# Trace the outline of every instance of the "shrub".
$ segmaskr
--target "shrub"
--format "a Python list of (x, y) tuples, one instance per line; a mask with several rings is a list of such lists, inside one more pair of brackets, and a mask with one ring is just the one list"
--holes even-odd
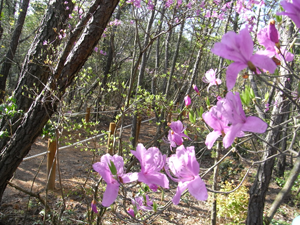
[[(217, 214), (219, 218), (224, 217), (227, 221), (229, 218), (230, 222), (226, 224), (243, 224), (246, 219), (247, 215), (247, 208), (249, 199), (248, 188), (244, 185), (241, 186), (241, 187), (234, 192), (229, 194), (218, 194), (217, 199)], [(227, 192), (232, 190), (237, 187), (236, 186), (233, 182), (227, 182), (227, 180), (223, 186), (222, 184), (222, 187), (220, 191)]]

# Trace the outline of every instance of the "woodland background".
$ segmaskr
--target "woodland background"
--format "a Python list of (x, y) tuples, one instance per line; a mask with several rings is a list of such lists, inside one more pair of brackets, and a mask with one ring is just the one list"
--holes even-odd
[[(119, 200), (110, 210), (102, 210), (103, 214), (96, 215), (91, 212), (90, 205), (93, 194), (100, 203), (105, 184), (98, 181), (99, 177), (90, 166), (107, 151), (123, 156), (128, 169), (138, 168), (130, 153), (140, 141), (147, 147), (158, 146), (164, 154), (170, 154), (169, 148), (162, 140), (169, 130), (167, 123), (179, 119), (187, 125), (189, 138), (185, 143), (195, 146), (201, 168), (200, 172), (210, 191), (209, 202), (203, 203), (188, 199), (183, 205), (193, 212), (192, 204), (203, 205), (205, 220), (200, 219), (199, 224), (267, 224), (288, 224), (299, 214), (300, 168), (299, 143), (299, 47), (298, 30), (289, 18), (275, 15), (281, 9), (278, 1), (165, 1), (157, 0), (147, 1), (89, 0), (83, 1), (1, 0), (0, 39), (0, 113), (0, 197), (3, 201), (7, 185), (16, 187), (29, 200), (21, 206), (7, 207), (9, 198), (2, 202), (0, 218), (2, 223), (44, 224), (77, 224), (124, 223), (157, 223), (167, 215), (186, 217), (179, 204), (171, 214), (168, 201), (172, 198), (172, 193), (165, 192), (165, 199), (161, 199), (159, 211), (131, 219)], [(250, 71), (244, 71), (238, 78), (234, 91), (240, 91), (246, 115), (257, 115), (269, 124), (266, 134), (249, 134), (236, 140), (232, 148), (224, 149), (219, 142), (212, 150), (207, 150), (204, 141), (210, 130), (201, 118), (201, 114), (215, 104), (217, 96), (226, 96), (225, 68), (231, 63), (210, 53), (212, 47), (228, 31), (237, 32), (246, 25), (251, 29), (256, 51), (260, 48), (255, 35), (271, 18), (275, 19), (282, 46), (286, 46), (296, 56), (291, 64), (282, 61), (275, 74), (252, 75)], [(80, 159), (84, 159), (83, 152), (94, 160), (84, 165), (87, 169), (86, 180), (75, 193), (71, 184), (65, 183), (72, 194), (64, 193), (61, 178), (56, 183), (58, 190), (52, 192), (45, 187), (30, 190), (28, 185), (14, 184), (13, 176), (19, 166), (37, 167), (35, 173), (39, 174), (39, 165), (35, 163), (24, 165), (23, 158), (36, 152), (36, 145), (47, 146), (41, 136), (52, 139), (59, 147), (102, 134), (104, 135), (77, 146), (82, 150)], [(207, 83), (203, 82), (204, 73), (212, 68), (218, 70), (217, 76), (224, 82), (207, 90)], [(81, 193), (78, 202), (84, 202), (84, 207), (78, 211), (73, 208), (68, 208), (69, 196)], [(183, 99), (188, 93), (192, 99), (192, 104), (187, 111)], [(115, 122), (117, 130), (112, 136), (108, 130), (109, 122)], [(139, 128), (139, 123), (150, 118), (153, 123), (145, 125), (147, 129)], [(90, 120), (84, 120), (86, 108), (90, 108), (92, 114)], [(273, 219), (275, 212), (286, 216), (281, 220)], [(192, 87), (194, 83), (201, 90), (198, 96)], [(169, 217), (169, 223), (182, 224), (181, 219), (173, 221)], [(130, 132), (123, 127), (132, 124)], [(64, 166), (57, 167), (59, 175)], [(64, 171), (73, 170), (69, 164)], [(56, 154), (56, 162), (63, 160)], [(34, 188), (35, 177), (30, 178)], [(272, 202), (265, 201), (272, 195)], [(107, 139), (112, 139), (107, 148)], [(161, 193), (154, 195), (158, 200)], [(75, 153), (70, 152), (69, 159)], [(197, 222), (197, 215), (192, 220)]]

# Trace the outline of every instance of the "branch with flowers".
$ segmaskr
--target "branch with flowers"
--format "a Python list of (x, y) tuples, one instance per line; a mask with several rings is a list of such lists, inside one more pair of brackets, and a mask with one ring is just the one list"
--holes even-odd
[[(250, 33), (251, 28), (247, 26), (238, 33), (230, 31), (223, 35), (221, 41), (214, 44), (211, 52), (229, 61), (226, 71), (226, 87), (228, 92), (221, 97), (219, 89), (222, 84), (220, 77), (216, 77), (217, 69), (211, 69), (206, 72), (202, 82), (208, 83), (207, 92), (216, 87), (218, 90), (218, 94), (213, 101), (216, 105), (210, 105), (210, 99), (206, 100), (208, 110), (195, 113), (192, 107), (192, 97), (188, 94), (184, 99), (185, 107), (184, 111), (188, 112), (187, 116), (193, 124), (204, 122), (210, 132), (206, 135), (205, 144), (207, 149), (213, 149), (216, 141), (222, 141), (224, 149), (232, 147), (236, 150), (240, 143), (235, 143), (238, 139), (248, 137), (245, 132), (264, 134), (269, 126), (268, 134), (275, 127), (283, 123), (282, 121), (278, 124), (270, 122), (270, 118), (260, 118), (253, 115), (249, 115), (245, 112), (251, 103), (256, 97), (252, 90), (249, 86), (243, 93), (231, 90), (235, 88), (240, 71), (247, 70), (255, 76), (258, 83), (261, 79), (268, 85), (273, 86), (262, 78), (271, 74), (278, 73), (278, 67), (282, 64), (289, 68), (288, 63), (294, 61), (294, 56), (288, 47), (280, 44), (280, 37), (275, 25), (275, 20), (270, 20), (267, 26), (261, 29), (257, 34), (257, 41), (265, 49), (254, 52), (254, 43)], [(122, 157), (117, 155), (111, 156), (107, 154), (101, 157), (100, 162), (95, 163), (93, 167), (103, 178), (107, 185), (102, 200), (102, 206), (109, 207), (120, 196), (123, 200), (123, 206), (127, 212), (127, 219), (133, 219), (138, 222), (142, 222), (150, 218), (162, 209), (146, 192), (151, 191), (156, 192), (160, 190), (169, 189), (169, 180), (177, 182), (178, 186), (172, 200), (173, 204), (179, 204), (181, 197), (186, 190), (197, 200), (205, 201), (209, 197), (205, 184), (199, 175), (200, 167), (196, 155), (194, 146), (183, 146), (184, 138), (191, 140), (185, 131), (186, 129), (181, 121), (177, 120), (169, 124), (170, 130), (165, 140), (173, 154), (169, 156), (163, 155), (158, 147), (151, 147), (147, 149), (141, 144), (137, 145), (136, 150), (130, 151), (140, 163), (140, 172), (124, 173), (124, 162)], [(292, 17), (297, 26), (300, 9), (299, 4), (283, 1), (282, 6), (286, 11), (278, 14)], [(257, 164), (265, 165), (276, 157), (288, 151), (283, 151), (277, 154), (273, 152), (264, 156), (262, 160), (253, 162), (243, 177), (242, 181), (232, 192), (238, 189), (247, 176), (251, 168)], [(298, 99), (294, 99), (285, 86), (281, 85), (272, 85), (278, 89), (298, 107)], [(257, 139), (273, 148), (278, 148), (267, 137), (261, 138), (251, 134), (249, 140)], [(140, 191), (138, 195), (133, 194), (133, 187), (143, 189), (141, 183), (147, 186), (146, 191)], [(279, 109), (278, 101), (272, 105), (274, 112), (283, 113)], [(201, 93), (196, 85), (192, 85), (197, 97), (201, 98)], [(270, 110), (268, 94), (265, 98), (266, 106), (265, 112)], [(95, 200), (92, 204), (93, 211), (97, 211)], [(139, 1), (129, 1), (136, 6), (139, 7)], [(268, 186), (270, 181), (266, 180), (264, 185)], [(250, 203), (248, 213), (252, 211)], [(275, 118), (273, 112), (271, 120)], [(237, 152), (238, 156), (242, 158), (241, 154)], [(211, 190), (213, 192), (220, 193), (219, 191)], [(135, 185), (128, 186), (130, 182)], [(285, 104), (280, 100), (279, 104)], [(147, 214), (141, 214), (143, 210)], [(246, 220), (251, 224), (250, 219)]]

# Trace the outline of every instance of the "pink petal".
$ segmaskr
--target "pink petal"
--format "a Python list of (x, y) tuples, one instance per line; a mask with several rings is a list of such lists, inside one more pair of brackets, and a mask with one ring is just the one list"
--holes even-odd
[(108, 207), (114, 202), (117, 197), (119, 188), (119, 184), (115, 185), (117, 184), (107, 184), (106, 189), (103, 195), (102, 205), (106, 207)]
[(144, 183), (150, 186), (152, 184), (158, 185), (164, 188), (169, 188), (169, 181), (165, 174), (160, 173), (158, 172), (154, 172), (146, 174), (139, 172), (138, 175), (138, 179), (139, 181)]
[(232, 63), (228, 66), (226, 74), (226, 80), (227, 90), (230, 91), (234, 86), (236, 82), (237, 77), (239, 72), (247, 67), (247, 64), (238, 62), (233, 62), (235, 63)]
[[(220, 42), (217, 43), (216, 42), (211, 50), (211, 52), (219, 56), (230, 60), (237, 61), (241, 61), (241, 56), (239, 52), (228, 47), (227, 44)], [(227, 33), (223, 36), (224, 37)], [(234, 32), (233, 33), (236, 35)], [(223, 38), (222, 39), (223, 41)]]
[(133, 182), (137, 180), (138, 180), (138, 173), (134, 172), (135, 173), (128, 173), (121, 176), (120, 176), (122, 179), (123, 183), (128, 183)]
[(222, 135), (221, 131), (213, 131), (209, 133), (206, 138), (205, 143), (208, 149), (211, 149), (213, 145), (219, 136)]
[(113, 180), (112, 175), (110, 171), (106, 169), (107, 167), (100, 162), (98, 162), (93, 164), (93, 169), (100, 174), (106, 183), (111, 183)]
[(185, 183), (179, 182), (178, 184), (176, 193), (173, 198), (172, 201), (175, 205), (179, 205), (178, 204), (180, 201), (181, 196), (182, 192), (186, 190), (189, 182), (183, 182)]
[(191, 195), (195, 197), (197, 200), (201, 200), (202, 201), (207, 200), (208, 196), (207, 190), (205, 184), (199, 176), (198, 175), (195, 179), (188, 184), (188, 189)]
[(238, 113), (243, 121), (244, 119), (245, 121), (246, 117), (245, 112), (244, 112), (242, 104), (240, 97), (239, 92), (235, 92), (234, 98), (235, 98), (236, 105), (236, 109), (235, 109)]
[(234, 141), (235, 137), (236, 137), (240, 134), (243, 124), (242, 124), (238, 123), (240, 124), (231, 125), (230, 128), (223, 139), (223, 144), (225, 148), (227, 148), (231, 146)]
[(187, 166), (189, 169), (191, 173), (191, 174), (196, 175), (200, 174), (199, 173), (200, 167), (195, 155), (195, 153), (194, 146), (190, 146), (186, 148), (186, 152), (188, 153), (188, 161)]
[(239, 32), (239, 41), (241, 54), (243, 55), (246, 60), (247, 60), (252, 56), (253, 52), (253, 41), (251, 36), (249, 32), (247, 27), (243, 29)]
[(173, 134), (172, 134), (171, 138), (172, 136), (172, 141), (173, 141), (178, 145), (182, 145), (183, 141), (183, 140), (180, 136), (175, 133)]
[(250, 59), (250, 60), (254, 65), (259, 67), (259, 68), (268, 70), (270, 73), (274, 73), (277, 67), (273, 60), (266, 56), (262, 55), (254, 54)]
[(258, 55), (264, 55), (270, 57), (270, 58), (274, 56), (276, 53), (275, 49), (273, 48), (274, 49), (270, 49), (260, 50), (255, 53)]
[(242, 129), (244, 131), (259, 133), (264, 133), (266, 130), (268, 126), (264, 121), (257, 117), (251, 116), (249, 116), (243, 126)]
[(223, 82), (218, 78), (215, 80), (218, 85), (219, 85)]
[[(146, 148), (142, 145), (144, 144), (139, 143), (136, 148), (136, 151), (131, 150), (131, 152), (140, 162), (142, 164), (144, 160), (143, 160), (145, 156), (146, 152)], [(143, 166), (145, 165), (140, 165)]]
[(181, 133), (183, 131), (184, 127), (181, 121), (179, 120), (177, 121), (175, 121), (170, 124), (170, 128), (175, 132), (177, 133)]
[(214, 108), (211, 108), (209, 112), (206, 112), (202, 114), (202, 117), (205, 122), (212, 128), (216, 131), (221, 131), (222, 129), (221, 121), (217, 118), (214, 116), (213, 115), (214, 112), (213, 112), (216, 107), (212, 107)]

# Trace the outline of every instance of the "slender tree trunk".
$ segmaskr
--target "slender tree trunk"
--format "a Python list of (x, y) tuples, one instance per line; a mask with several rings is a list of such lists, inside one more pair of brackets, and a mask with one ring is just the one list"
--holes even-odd
[(180, 30), (178, 36), (177, 45), (176, 43), (176, 48), (175, 52), (173, 56), (172, 63), (170, 70), (170, 73), (167, 85), (167, 86), (165, 91), (166, 95), (167, 100), (170, 94), (169, 92), (172, 81), (172, 77), (174, 73), (176, 63), (179, 51), (182, 35), (185, 23), (185, 21), (183, 21), (181, 25)]
[[(113, 12), (119, 1), (117, 0), (100, 0), (90, 22), (85, 28), (81, 37), (72, 50), (66, 59), (64, 66), (60, 73), (54, 72), (55, 76), (50, 76), (48, 84), (33, 102), (16, 130), (5, 147), (1, 147), (0, 162), (0, 200), (1, 200), (8, 181), (12, 176), (14, 172), (23, 159), (27, 154), (36, 138), (39, 136), (44, 125), (57, 108), (57, 104), (65, 92), (66, 88), (70, 86), (81, 68), (92, 53), (95, 46), (101, 37), (106, 26)], [(50, 86), (57, 87), (57, 93), (54, 99)], [(57, 85), (53, 85), (54, 82)]]
[[(23, 0), (22, 6), (21, 7), (19, 16), (17, 21), (15, 30), (14, 30), (10, 44), (10, 46), (6, 55), (5, 60), (1, 68), (0, 73), (1, 74), (0, 79), (0, 104), (3, 102), (5, 94), (6, 81), (12, 64), (13, 62), (14, 56), (16, 52), (18, 44), (19, 44), (19, 40), (22, 30), (27, 12), (27, 11), (29, 4), (29, 0)], [(2, 2), (4, 1), (1, 1), (1, 11), (2, 9)], [(1, 38), (2, 33), (0, 30), (1, 35), (0, 36), (0, 40)]]
[[(258, 169), (255, 181), (250, 190), (250, 196), (248, 208), (248, 214), (246, 224), (249, 225), (264, 225), (263, 217), (265, 201), (266, 194), (268, 189), (274, 166), (275, 158), (267, 159), (273, 155), (277, 153), (277, 148), (275, 148), (279, 146), (278, 140), (280, 136), (281, 128), (275, 127), (269, 131), (266, 137), (266, 143), (269, 143), (271, 145), (265, 144), (265, 152), (262, 159), (267, 161), (261, 163)], [(282, 91), (277, 91), (275, 102), (277, 102), (276, 107), (273, 108), (270, 126), (271, 127), (278, 125), (282, 123), (284, 118), (284, 113), (288, 111), (289, 107), (289, 103), (286, 101), (284, 101), (284, 97), (281, 92)], [(280, 77), (281, 81), (279, 84), (281, 88), (291, 90), (291, 83), (289, 77)], [(289, 27), (289, 31), (283, 38), (286, 43), (288, 38), (292, 37), (293, 32), (293, 24), (289, 20), (286, 27)], [(281, 70), (281, 74), (287, 74), (289, 71)]]
[[(34, 97), (29, 94), (35, 93), (39, 93), (43, 90), (48, 79), (51, 73), (51, 64), (44, 64), (48, 56), (52, 61), (51, 55), (54, 55), (53, 51), (60, 43), (58, 35), (53, 28), (57, 28), (57, 30), (64, 29), (67, 23), (66, 22), (69, 17), (69, 14), (75, 5), (70, 1), (66, 6), (63, 0), (58, 0), (51, 2), (40, 26), (40, 29), (33, 42), (24, 61), (23, 66), (17, 87), (14, 91), (13, 95), (16, 99), (16, 102), (19, 110), (23, 110), (25, 112), (29, 109)], [(12, 127), (3, 119), (1, 122), (1, 131), (11, 130), (14, 131), (18, 125), (18, 122)], [(0, 150), (4, 147), (9, 139), (9, 137), (0, 139)], [(51, 47), (44, 45), (44, 41), (52, 42)], [(65, 10), (68, 5), (70, 11)]]
[(285, 185), (284, 186), (278, 194), (271, 207), (268, 214), (266, 224), (270, 224), (270, 223), (278, 209), (281, 204), (284, 200), (287, 195), (290, 191), (296, 179), (297, 179), (300, 172), (300, 154), (298, 154), (296, 161), (292, 170), (289, 176), (286, 181)]
[[(142, 54), (140, 69), (138, 77), (136, 94), (137, 92), (138, 94), (140, 87), (141, 89), (143, 85), (144, 73), (145, 69), (147, 60), (147, 51), (145, 50)], [(152, 28), (152, 25), (154, 20), (155, 10), (152, 10), (151, 15), (148, 22), (144, 39), (143, 48), (146, 48), (149, 42), (150, 36), (150, 32)], [(134, 149), (136, 145), (137, 144), (136, 141), (137, 126), (138, 118), (137, 120), (138, 114), (139, 113), (134, 113), (132, 122), (131, 137), (131, 143)], [(156, 0), (155, 0), (154, 5), (156, 5)]]
[[(217, 223), (217, 195), (216, 193), (212, 193), (212, 198), (211, 215), (211, 225), (216, 225)], [(216, 165), (214, 168), (213, 179), (213, 183), (212, 188), (213, 190), (217, 190), (219, 165)], [(214, 161), (215, 165), (219, 160), (219, 153), (221, 149), (221, 145), (220, 142), (217, 142), (216, 155)]]

